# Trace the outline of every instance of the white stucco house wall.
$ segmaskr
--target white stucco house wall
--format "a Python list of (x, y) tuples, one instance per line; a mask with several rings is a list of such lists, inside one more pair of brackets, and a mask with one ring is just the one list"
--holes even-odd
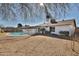
[[(50, 34), (62, 35), (60, 33), (60, 31), (64, 31), (62, 32), (66, 31), (69, 32), (69, 36), (72, 36), (74, 34), (76, 27), (76, 23), (75, 19), (70, 19), (68, 20), (58, 21), (54, 23), (52, 23), (49, 21), (43, 24), (41, 24), (37, 26), (31, 26), (27, 28), (28, 27), (23, 27), (26, 28), (22, 31), (26, 32), (31, 35), (32, 34), (41, 33), (43, 32), (39, 29), (45, 28), (43, 29), (45, 29), (44, 33), (45, 31), (50, 32)], [(50, 31), (50, 26), (52, 29)], [(39, 31), (40, 30), (40, 33)]]
[(25, 32), (30, 35), (38, 33), (38, 29), (34, 27), (31, 27), (27, 28), (23, 28), (22, 31)]
[(50, 24), (50, 22), (39, 25), (40, 27), (44, 27), (45, 29), (45, 31), (50, 31), (50, 27), (54, 28), (54, 31), (51, 31), (51, 35), (52, 34), (62, 35), (60, 33), (60, 31), (68, 31), (69, 32), (69, 36), (72, 36), (73, 35), (75, 31), (76, 25), (75, 19), (68, 19), (70, 20), (57, 21), (57, 22), (52, 24), (51, 22)]

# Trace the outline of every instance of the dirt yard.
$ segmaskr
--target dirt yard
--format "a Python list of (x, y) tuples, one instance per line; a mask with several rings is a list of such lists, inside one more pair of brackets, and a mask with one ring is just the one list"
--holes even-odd
[[(71, 47), (72, 49), (72, 41), (70, 40), (57, 38), (45, 36), (39, 35), (35, 36), (33, 36), (29, 38), (23, 37), (15, 39), (17, 38), (13, 38), (5, 37), (6, 39), (3, 38), (3, 39), (0, 38), (1, 39), (0, 42), (0, 55), (6, 55), (13, 56), (11, 55), (16, 56), (62, 56), (67, 55), (65, 56), (75, 55), (73, 56), (78, 55), (79, 55), (77, 52), (73, 51), (72, 51)], [(75, 48), (79, 48), (79, 44), (78, 42), (77, 44), (78, 46)]]

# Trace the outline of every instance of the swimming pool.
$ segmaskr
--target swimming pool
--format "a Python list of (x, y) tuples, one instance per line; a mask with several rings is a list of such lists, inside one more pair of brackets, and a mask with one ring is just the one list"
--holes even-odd
[(27, 36), (28, 34), (29, 33), (23, 32), (10, 32), (9, 36)]

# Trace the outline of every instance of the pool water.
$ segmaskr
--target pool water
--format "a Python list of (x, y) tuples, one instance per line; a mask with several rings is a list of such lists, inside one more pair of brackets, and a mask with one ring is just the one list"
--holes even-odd
[(24, 32), (10, 32), (10, 36), (21, 36), (28, 35), (28, 33)]

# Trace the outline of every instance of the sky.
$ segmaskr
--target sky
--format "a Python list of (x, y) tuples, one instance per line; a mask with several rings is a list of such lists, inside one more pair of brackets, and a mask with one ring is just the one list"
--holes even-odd
[(76, 26), (79, 27), (79, 4), (77, 8), (76, 4), (73, 5), (73, 4), (72, 3), (73, 6), (71, 8), (68, 13), (65, 17), (61, 17), (59, 18), (60, 20), (64, 19), (68, 20), (69, 19), (75, 19), (76, 21)]
[[(6, 27), (8, 26), (11, 27), (16, 27), (18, 23), (20, 23), (24, 25), (26, 24), (27, 25), (31, 25), (31, 26), (40, 24), (44, 23), (44, 19), (46, 19), (42, 16), (45, 16), (44, 13), (41, 13), (41, 17), (35, 17), (26, 19), (28, 20), (23, 20), (19, 17), (15, 20), (7, 20), (9, 21), (1, 19), (0, 20), (0, 25), (2, 25)], [(71, 7), (71, 9), (65, 17), (63, 17), (63, 16), (57, 19), (58, 21), (59, 19), (59, 21), (64, 19), (68, 20), (69, 19), (73, 19), (73, 17), (76, 21), (76, 24), (78, 28), (79, 26), (79, 12), (78, 8), (75, 7), (75, 5)]]

